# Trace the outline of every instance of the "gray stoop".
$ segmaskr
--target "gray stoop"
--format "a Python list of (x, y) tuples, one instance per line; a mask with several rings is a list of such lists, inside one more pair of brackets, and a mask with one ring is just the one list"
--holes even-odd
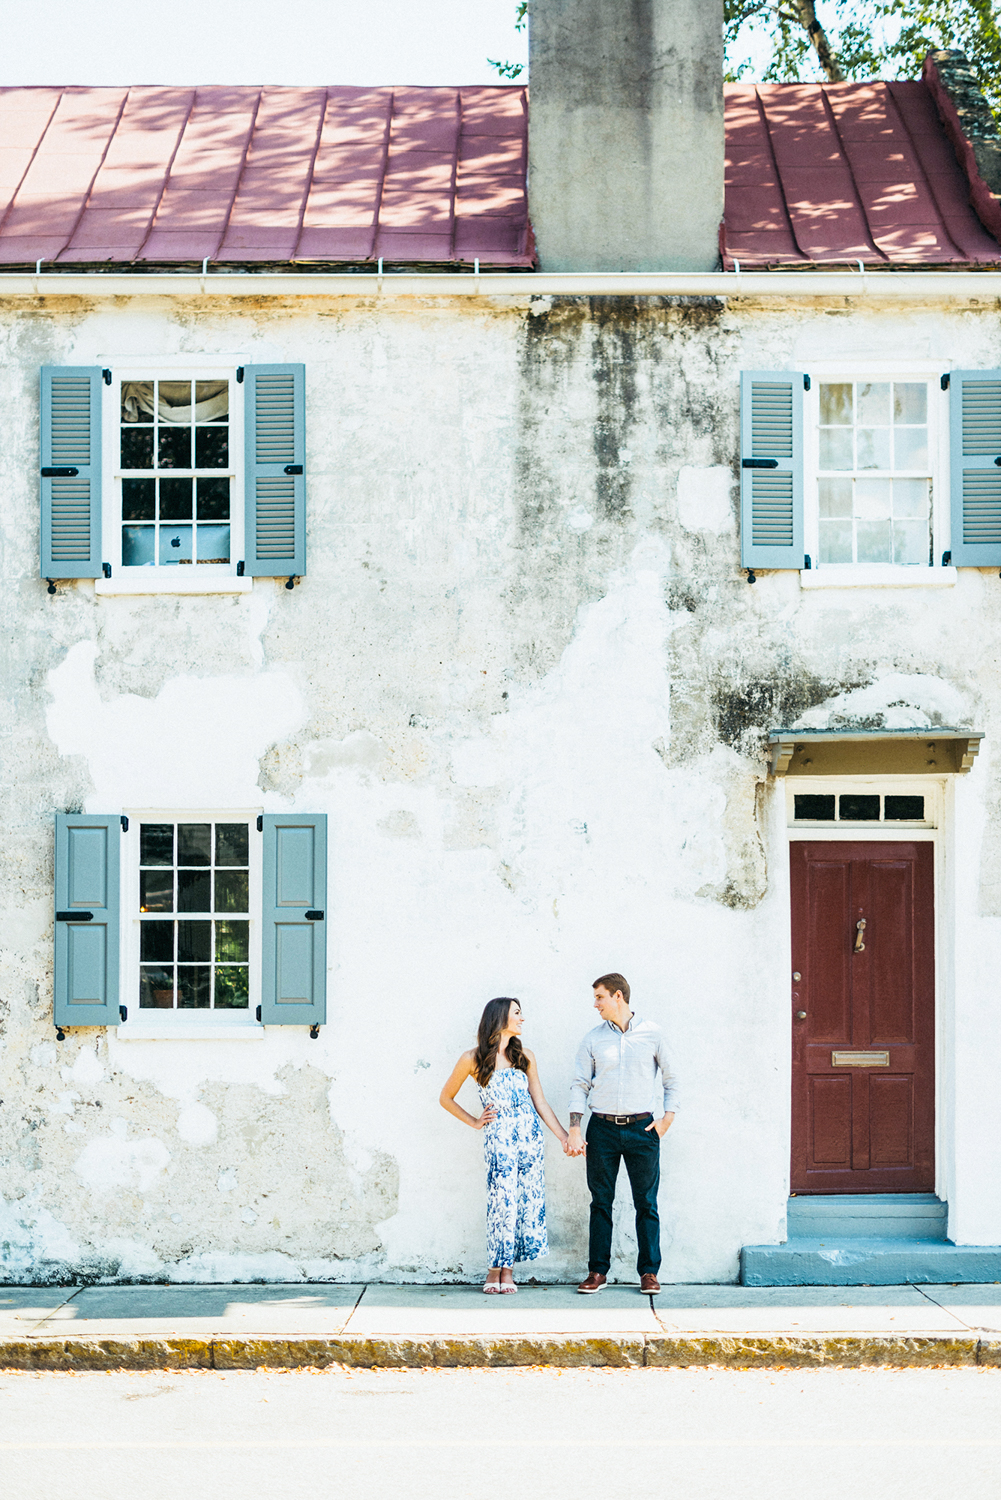
[(746, 1246), (741, 1250), (741, 1283), (750, 1286), (847, 1285), (895, 1285), (918, 1282), (1001, 1282), (1001, 1246), (959, 1246), (947, 1240), (948, 1206), (932, 1194), (871, 1194), (792, 1197), (788, 1201), (787, 1241), (783, 1244)]

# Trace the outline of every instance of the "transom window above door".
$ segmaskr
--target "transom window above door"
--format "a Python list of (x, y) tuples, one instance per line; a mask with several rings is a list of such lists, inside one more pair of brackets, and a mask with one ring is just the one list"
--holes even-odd
[(919, 781), (903, 778), (879, 782), (863, 779), (861, 784), (852, 780), (797, 775), (787, 778), (785, 790), (788, 828), (826, 829), (851, 836), (853, 829), (859, 835), (880, 829), (905, 835), (906, 828), (933, 828), (938, 825), (941, 787), (930, 778)]

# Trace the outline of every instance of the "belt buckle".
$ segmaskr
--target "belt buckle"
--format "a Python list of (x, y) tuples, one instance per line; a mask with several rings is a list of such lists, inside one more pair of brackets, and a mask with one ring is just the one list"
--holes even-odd
[(628, 1115), (616, 1115), (613, 1122), (617, 1125), (623, 1125), (630, 1122), (632, 1117)]

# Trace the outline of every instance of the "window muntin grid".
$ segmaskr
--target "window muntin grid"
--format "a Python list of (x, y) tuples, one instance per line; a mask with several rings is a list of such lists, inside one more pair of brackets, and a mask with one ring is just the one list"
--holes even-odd
[(881, 793), (860, 791), (845, 793), (822, 792), (818, 793), (793, 793), (793, 816), (795, 821), (842, 823), (868, 823), (926, 822), (926, 796), (912, 793)]
[(249, 1006), (249, 882), (250, 829), (248, 821), (159, 821), (141, 822), (139, 833), (140, 857), (138, 904), (140, 918), (139, 1009), (247, 1010)]
[(932, 562), (932, 478), (929, 435), (929, 393), (927, 380), (823, 381), (819, 389), (818, 465), (819, 555), (820, 564), (884, 563), (925, 566)]
[(120, 385), (120, 450), (122, 497), (122, 567), (164, 567), (190, 565), (228, 565), (231, 559), (231, 484), (229, 426), (230, 383), (228, 379), (121, 380)]

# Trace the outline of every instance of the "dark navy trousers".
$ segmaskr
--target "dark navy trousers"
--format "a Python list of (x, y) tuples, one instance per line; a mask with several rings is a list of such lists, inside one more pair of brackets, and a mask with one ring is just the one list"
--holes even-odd
[(656, 1130), (646, 1130), (652, 1119), (618, 1126), (592, 1115), (587, 1130), (586, 1175), (591, 1197), (588, 1269), (606, 1275), (610, 1266), (612, 1235), (612, 1211), (620, 1160), (624, 1160), (632, 1191), (638, 1248), (637, 1270), (640, 1275), (658, 1272), (661, 1264), (658, 1202), (661, 1140)]

